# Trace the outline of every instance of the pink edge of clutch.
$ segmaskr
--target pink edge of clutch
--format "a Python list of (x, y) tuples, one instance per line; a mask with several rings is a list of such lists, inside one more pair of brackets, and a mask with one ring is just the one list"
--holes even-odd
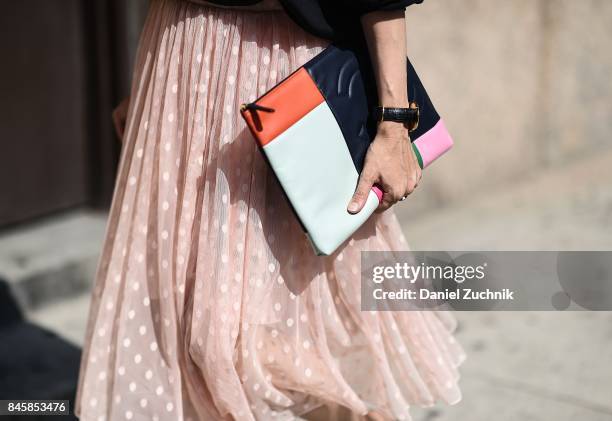
[(383, 193), (381, 189), (380, 188), (376, 186), (372, 186), (372, 190), (376, 195), (378, 198), (379, 202), (381, 202), (382, 201)]
[(450, 149), (453, 145), (453, 141), (444, 124), (443, 120), (440, 119), (436, 125), (413, 142), (418, 149), (423, 161), (423, 168), (425, 168)]

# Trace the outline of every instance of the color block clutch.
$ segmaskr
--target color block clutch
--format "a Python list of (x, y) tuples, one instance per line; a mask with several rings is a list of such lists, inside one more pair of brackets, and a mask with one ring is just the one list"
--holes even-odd
[[(368, 147), (375, 134), (375, 124), (370, 116), (366, 89), (363, 82), (358, 59), (353, 52), (331, 45), (252, 103), (242, 105), (241, 114), (282, 187), (294, 211), (318, 255), (330, 255), (365, 222), (379, 205), (383, 193), (374, 186), (363, 209), (355, 215), (348, 213), (347, 206), (355, 190)], [(420, 108), (419, 125), (410, 135), (420, 166), (424, 169), (452, 146), (452, 140), (443, 123), (433, 106), (412, 65), (407, 60), (409, 102), (416, 102)]]

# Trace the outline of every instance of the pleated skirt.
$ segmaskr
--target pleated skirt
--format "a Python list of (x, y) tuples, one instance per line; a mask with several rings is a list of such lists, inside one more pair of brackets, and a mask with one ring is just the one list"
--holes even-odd
[(312, 409), (326, 409), (325, 419), (340, 419), (341, 412), (356, 420), (373, 408), (390, 419), (408, 420), (411, 405), (430, 406), (439, 400), (451, 404), (460, 401), (457, 369), (465, 354), (452, 335), (456, 325), (452, 314), (444, 312), (365, 312), (360, 310), (360, 252), (366, 250), (407, 250), (407, 245), (393, 210), (375, 215), (332, 256), (316, 256), (240, 116), (239, 104), (253, 100), (325, 48), (327, 42), (306, 33), (282, 11), (256, 12), (218, 8), (174, 0), (153, 0), (140, 41), (134, 73), (125, 135), (105, 238), (96, 274), (79, 377), (75, 411), (83, 421), (149, 420), (305, 420)]

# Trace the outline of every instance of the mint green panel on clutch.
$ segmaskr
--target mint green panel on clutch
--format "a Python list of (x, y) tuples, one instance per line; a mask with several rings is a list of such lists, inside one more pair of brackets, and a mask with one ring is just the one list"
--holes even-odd
[(363, 224), (378, 206), (379, 201), (375, 193), (371, 191), (364, 207), (358, 214), (352, 215), (347, 212), (347, 206), (355, 190), (359, 177), (340, 129), (333, 114), (324, 101), (288, 129), (264, 146), (263, 150), (303, 225), (317, 253), (323, 255), (330, 255)]

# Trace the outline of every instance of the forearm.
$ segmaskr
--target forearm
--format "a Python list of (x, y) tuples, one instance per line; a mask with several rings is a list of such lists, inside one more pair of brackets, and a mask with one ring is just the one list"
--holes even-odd
[(386, 11), (366, 13), (361, 20), (363, 29), (366, 38), (376, 80), (379, 100), (379, 104), (388, 107), (408, 107), (406, 63), (406, 38), (405, 17), (403, 9), (398, 11)]

